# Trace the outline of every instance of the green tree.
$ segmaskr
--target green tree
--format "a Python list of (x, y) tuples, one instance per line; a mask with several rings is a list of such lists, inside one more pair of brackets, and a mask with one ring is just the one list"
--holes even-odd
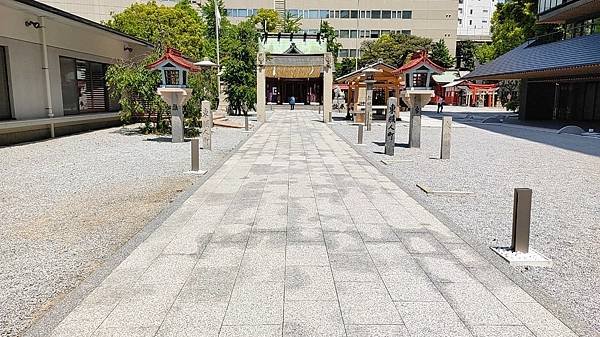
[(340, 62), (336, 63), (336, 75), (335, 73), (336, 78), (343, 76), (352, 72), (356, 70), (356, 64), (357, 60), (354, 58), (345, 58)]
[[(205, 35), (206, 39), (210, 41), (216, 41), (216, 31), (215, 0), (209, 0), (204, 3), (201, 7), (201, 16), (206, 26)], [(223, 0), (217, 0), (216, 3), (221, 17), (220, 22), (220, 30), (222, 31), (226, 30), (230, 25), (224, 5)]]
[(223, 40), (223, 44), (224, 57), (222, 62), (223, 70), (222, 80), (226, 82), (226, 90), (231, 109), (238, 114), (245, 113), (255, 107), (256, 99), (256, 60), (258, 49), (258, 33), (252, 20), (246, 20), (228, 30), (226, 35)]
[(280, 15), (276, 10), (270, 9), (260, 8), (255, 15), (251, 19), (254, 24), (260, 24), (265, 32), (275, 32), (279, 30), (283, 24), (283, 20)]
[(114, 99), (118, 99), (121, 106), (121, 120), (126, 123), (130, 122), (133, 116), (141, 116), (146, 114), (146, 119), (147, 129), (149, 129), (154, 114), (160, 120), (161, 113), (167, 109), (166, 105), (156, 93), (156, 87), (161, 81), (159, 73), (148, 71), (145, 66), (157, 57), (153, 55), (140, 62), (121, 61), (109, 67), (106, 74), (106, 80), (111, 89), (110, 94)]
[(320, 25), (320, 33), (325, 39), (327, 43), (327, 51), (332, 53), (333, 57), (334, 57), (334, 61), (337, 61), (338, 52), (342, 45), (337, 40), (336, 34), (334, 28), (326, 21), (322, 21)]
[(470, 40), (466, 40), (457, 45), (459, 62), (458, 66), (459, 68), (471, 71), (474, 69), (476, 56), (475, 55), (476, 47), (474, 42)]
[(555, 32), (557, 26), (553, 25), (536, 25), (537, 9), (537, 0), (510, 0), (503, 3), (498, 3), (495, 11), (491, 20), (491, 30), (492, 40), (491, 44), (481, 46), (476, 53), (477, 57), (482, 63), (498, 57), (515, 48), (523, 43), (527, 40), (536, 36)]
[(440, 39), (440, 40), (432, 44), (431, 54), (431, 58), (433, 62), (445, 68), (451, 68), (455, 66), (456, 59), (451, 55), (448, 48), (445, 43), (444, 39)]
[(289, 12), (287, 12), (284, 14), (281, 31), (285, 33), (296, 33), (300, 31), (301, 29), (301, 18), (296, 16), (295, 16)]
[(147, 3), (136, 3), (127, 8), (123, 12), (116, 14), (104, 24), (114, 29), (147, 41), (155, 45), (160, 52), (167, 47), (172, 47), (176, 48), (189, 57), (198, 58), (202, 56), (205, 29), (205, 25), (197, 11), (193, 9), (189, 1), (183, 1), (172, 7), (158, 5), (154, 0)]
[(360, 64), (362, 66), (382, 60), (386, 63), (396, 67), (401, 66), (405, 61), (414, 51), (424, 49), (429, 49), (432, 43), (432, 39), (398, 33), (384, 35), (376, 40), (363, 42), (360, 49), (361, 53)]

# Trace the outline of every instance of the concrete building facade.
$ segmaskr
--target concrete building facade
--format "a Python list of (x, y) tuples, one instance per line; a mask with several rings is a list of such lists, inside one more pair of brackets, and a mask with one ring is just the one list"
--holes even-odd
[(228, 11), (228, 17), (234, 22), (240, 21), (250, 16), (259, 8), (273, 8), (282, 10), (282, 6), (294, 15), (302, 18), (302, 29), (308, 33), (316, 33), (320, 26), (321, 21), (327, 21), (338, 31), (338, 41), (343, 45), (338, 56), (345, 57), (356, 57), (357, 51), (363, 41), (376, 39), (383, 35), (395, 32), (426, 37), (435, 40), (444, 39), (452, 54), (455, 52), (457, 25), (457, 5), (456, 0), (432, 0), (428, 1), (410, 0), (363, 0), (341, 1), (299, 0), (223, 0)]
[(464, 40), (469, 40), (482, 42), (491, 41), (491, 20), (497, 4), (499, 0), (458, 0), (458, 21), (457, 38), (459, 41)]
[(151, 46), (142, 41), (111, 30), (98, 24), (31, 0), (0, 0), (0, 145), (48, 137), (119, 122), (118, 103), (111, 100), (104, 76), (107, 65), (144, 54), (151, 50)]
[[(239, 22), (253, 15), (260, 8), (273, 8), (282, 12), (287, 11), (296, 16), (301, 17), (302, 29), (311, 35), (318, 32), (321, 21), (326, 20), (335, 28), (338, 34), (338, 41), (343, 45), (338, 56), (345, 57), (356, 57), (358, 49), (363, 41), (376, 39), (383, 35), (395, 32), (426, 37), (435, 40), (444, 39), (452, 54), (455, 53), (457, 34), (458, 7), (455, 0), (361, 0), (330, 2), (315, 0), (224, 0), (229, 19), (233, 22)], [(121, 11), (133, 3), (141, 1), (131, 0), (78, 0), (43, 0), (43, 2), (94, 21), (100, 22), (110, 19), (111, 14)], [(173, 5), (178, 1), (172, 0), (157, 0), (158, 4)], [(200, 5), (208, 0), (195, 0), (191, 2)]]

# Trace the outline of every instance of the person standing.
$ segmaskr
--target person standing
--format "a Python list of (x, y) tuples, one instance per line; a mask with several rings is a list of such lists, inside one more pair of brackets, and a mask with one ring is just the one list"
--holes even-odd
[(289, 102), (291, 109), (291, 110), (295, 110), (295, 106), (296, 100), (294, 96), (292, 96), (289, 98)]
[(443, 112), (443, 109), (444, 101), (443, 97), (439, 96), (438, 95), (437, 104), (437, 112), (438, 114)]

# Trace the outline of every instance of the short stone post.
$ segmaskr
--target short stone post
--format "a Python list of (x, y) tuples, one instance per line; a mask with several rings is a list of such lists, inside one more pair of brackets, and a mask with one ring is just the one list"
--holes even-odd
[(390, 156), (394, 156), (395, 144), (396, 120), (396, 116), (395, 111), (397, 104), (397, 99), (394, 97), (390, 97), (388, 101), (386, 121), (385, 148), (385, 154)]
[(363, 139), (364, 130), (363, 128), (365, 127), (361, 124), (359, 124), (358, 127), (358, 141), (357, 139), (358, 144), (363, 144)]
[(184, 119), (182, 106), (177, 104), (178, 100), (178, 93), (171, 93), (172, 96), (171, 101), (172, 102), (171, 107), (171, 123), (172, 143), (180, 143), (184, 141)]
[(191, 140), (191, 153), (192, 171), (199, 171), (199, 139), (195, 138)]
[(450, 159), (451, 142), (452, 116), (444, 116), (442, 119), (441, 147), (440, 154), (440, 159)]
[(248, 131), (249, 129), (249, 125), (248, 114), (249, 113), (245, 112), (244, 121), (244, 125), (245, 131)]
[(203, 149), (211, 150), (211, 121), (210, 123), (211, 111), (210, 102), (205, 100), (201, 102), (202, 112), (202, 131)]
[(413, 104), (415, 105), (411, 106), (410, 113), (409, 137), (409, 148), (420, 148), (421, 118), (421, 111), (422, 107), (418, 104)]
[(512, 244), (511, 248), (513, 252), (528, 253), (529, 251), (529, 244), (530, 224), (531, 212), (532, 190), (528, 188), (515, 188), (514, 193), (513, 216), (512, 239)]

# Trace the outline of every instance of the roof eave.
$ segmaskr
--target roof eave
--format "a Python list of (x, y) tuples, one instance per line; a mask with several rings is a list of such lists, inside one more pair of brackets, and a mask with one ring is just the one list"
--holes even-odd
[(131, 42), (151, 48), (155, 47), (148, 42), (121, 32), (106, 26), (90, 20), (67, 12), (34, 0), (10, 0), (23, 5), (28, 6), (41, 11), (55, 15), (59, 17), (79, 23), (95, 29), (101, 30), (107, 33), (113, 34), (118, 36), (127, 42)]

